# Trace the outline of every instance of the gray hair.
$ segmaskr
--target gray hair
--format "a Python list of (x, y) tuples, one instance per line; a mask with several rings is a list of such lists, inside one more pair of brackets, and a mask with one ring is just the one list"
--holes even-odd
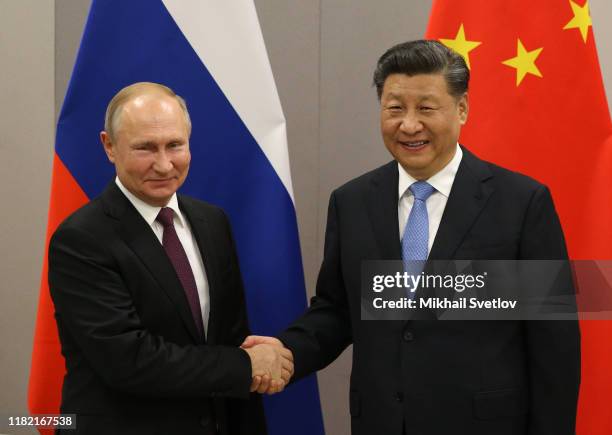
[(174, 92), (171, 88), (157, 83), (149, 82), (138, 82), (125, 87), (118, 92), (111, 100), (108, 105), (106, 110), (104, 128), (111, 140), (115, 140), (115, 134), (118, 129), (123, 106), (132, 99), (149, 91), (154, 91), (176, 99), (184, 114), (188, 132), (191, 133), (191, 121), (185, 100)]

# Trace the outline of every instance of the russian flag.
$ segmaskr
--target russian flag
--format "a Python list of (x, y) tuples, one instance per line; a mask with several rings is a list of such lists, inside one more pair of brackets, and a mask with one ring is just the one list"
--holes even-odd
[[(133, 82), (148, 81), (165, 84), (186, 99), (193, 124), (190, 146), (192, 155), (191, 169), (181, 192), (221, 206), (229, 215), (236, 240), (246, 292), (251, 329), (257, 334), (274, 335), (302, 313), (307, 304), (288, 157), (285, 122), (254, 6), (253, 1), (121, 0), (93, 0), (73, 72), (58, 122), (46, 242), (61, 221), (76, 209), (99, 194), (114, 175), (114, 167), (108, 162), (98, 138), (103, 126), (106, 105), (118, 90)], [(29, 387), (29, 407), (32, 414), (57, 413), (59, 408), (64, 367), (46, 279), (48, 267), (44, 261)], [(279, 395), (267, 397), (265, 403), (270, 434), (316, 435), (324, 433), (316, 380), (314, 376), (295, 383)]]

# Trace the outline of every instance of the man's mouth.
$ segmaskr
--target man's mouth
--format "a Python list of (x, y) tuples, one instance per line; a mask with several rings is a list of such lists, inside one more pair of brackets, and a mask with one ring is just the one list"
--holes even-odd
[(401, 145), (407, 148), (415, 150), (422, 148), (427, 145), (430, 142), (426, 140), (420, 140), (418, 141), (398, 141)]
[(163, 178), (149, 179), (146, 181), (157, 183), (167, 182), (172, 181), (173, 178), (171, 177), (167, 178)]

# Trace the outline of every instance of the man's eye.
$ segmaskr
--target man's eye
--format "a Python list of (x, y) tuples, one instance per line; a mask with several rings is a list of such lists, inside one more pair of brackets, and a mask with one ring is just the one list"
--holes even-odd
[(424, 111), (430, 111), (435, 110), (431, 107), (427, 106), (423, 106), (419, 107), (419, 110)]

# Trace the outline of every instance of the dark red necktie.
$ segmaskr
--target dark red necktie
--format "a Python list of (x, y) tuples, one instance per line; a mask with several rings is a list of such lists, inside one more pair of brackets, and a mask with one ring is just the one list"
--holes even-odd
[(200, 303), (195, 280), (188, 258), (176, 232), (173, 221), (174, 211), (168, 207), (164, 207), (160, 211), (156, 219), (164, 228), (162, 240), (162, 244), (177, 274), (185, 292), (197, 328), (202, 338), (204, 330)]

